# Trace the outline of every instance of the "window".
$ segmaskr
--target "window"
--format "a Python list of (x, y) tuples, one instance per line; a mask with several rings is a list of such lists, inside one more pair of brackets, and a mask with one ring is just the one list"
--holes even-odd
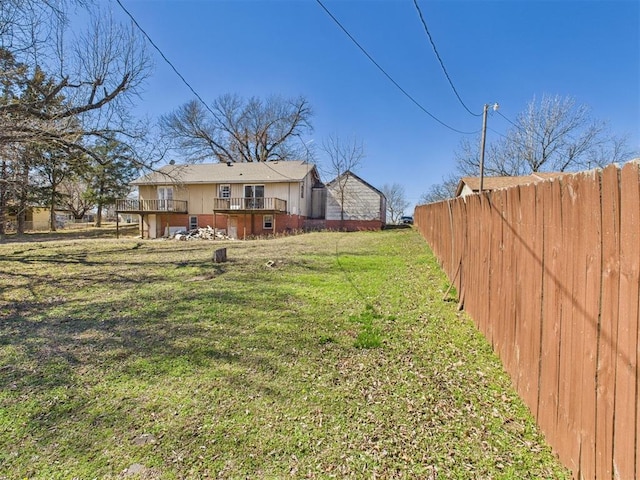
[(189, 230), (194, 230), (198, 228), (198, 217), (196, 216), (190, 216), (189, 219)]
[(264, 208), (264, 185), (245, 185), (244, 190), (245, 204), (246, 202), (245, 208), (250, 209), (260, 209)]
[(301, 186), (300, 191), (300, 197), (303, 198), (304, 198), (304, 183), (301, 183), (300, 188)]
[(230, 185), (228, 184), (223, 184), (219, 186), (219, 198), (230, 198)]
[(264, 215), (263, 218), (263, 229), (273, 229), (273, 215)]
[(158, 206), (158, 210), (164, 210), (164, 211), (173, 209), (173, 187), (157, 187)]

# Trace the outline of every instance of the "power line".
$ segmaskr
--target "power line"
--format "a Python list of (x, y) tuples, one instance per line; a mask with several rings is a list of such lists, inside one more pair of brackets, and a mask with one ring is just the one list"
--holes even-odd
[(435, 54), (446, 77), (454, 93), (458, 100), (468, 113), (472, 115), (478, 117), (483, 114), (477, 114), (472, 112), (462, 100), (449, 75), (442, 59), (440, 56), (429, 30), (417, 0), (413, 0), (414, 4), (419, 16), (427, 36), (430, 42)]
[(475, 134), (479, 132), (465, 132), (457, 129), (447, 124), (432, 114), (394, 80), (385, 70), (364, 48), (348, 31), (320, 0), (315, 0), (319, 5), (340, 28), (347, 36), (361, 51), (387, 78), (397, 88), (413, 103), (421, 110), (434, 120), (454, 132), (466, 135)]
[[(159, 54), (162, 58), (171, 68), (180, 79), (195, 96), (200, 103), (212, 114), (215, 119), (219, 121), (218, 116), (209, 106), (173, 64), (165, 55), (159, 47), (155, 43), (147, 33), (140, 25), (129, 11), (123, 5), (120, 0), (116, 0), (117, 3), (121, 8), (129, 17), (134, 24), (140, 31)], [(268, 161), (258, 163), (263, 163), (271, 170), (285, 178), (291, 180), (297, 180), (277, 171), (270, 165)]]
[(207, 104), (173, 64), (165, 55), (146, 32), (139, 24), (130, 12), (123, 5), (120, 0), (115, 0), (121, 8), (129, 17), (134, 24), (140, 31), (159, 54), (162, 58), (171, 68), (175, 73), (187, 87), (204, 106), (214, 117), (217, 117), (215, 113)]
[(501, 112), (497, 111), (497, 113), (509, 123), (513, 126), (517, 128), (518, 129), (522, 128), (521, 127), (517, 125), (503, 114)]

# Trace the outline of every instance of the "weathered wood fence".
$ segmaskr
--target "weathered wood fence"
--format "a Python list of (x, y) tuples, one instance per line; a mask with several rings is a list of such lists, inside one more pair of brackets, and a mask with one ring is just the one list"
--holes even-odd
[(591, 171), (544, 182), (416, 207), (415, 222), (457, 289), (460, 301), (499, 355), (517, 390), (536, 418), (548, 441), (576, 478), (629, 480), (640, 478), (640, 434), (638, 362), (639, 354), (640, 236), (640, 187), (639, 164), (633, 161), (620, 169), (613, 165), (601, 171)]

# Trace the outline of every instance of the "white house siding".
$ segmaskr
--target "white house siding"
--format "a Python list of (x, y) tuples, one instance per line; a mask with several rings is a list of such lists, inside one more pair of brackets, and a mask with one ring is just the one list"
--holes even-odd
[[(381, 209), (381, 194), (352, 176), (348, 176), (344, 188), (344, 220), (378, 220), (383, 221)], [(341, 177), (327, 186), (327, 197), (326, 220), (341, 220), (341, 193), (338, 182), (343, 180)]]
[(460, 196), (462, 197), (470, 195), (474, 193), (472, 189), (465, 183), (459, 195)]
[[(286, 201), (288, 213), (295, 215), (307, 216), (310, 210), (311, 194), (311, 188), (308, 186), (312, 183), (308, 177), (305, 181), (299, 182), (278, 183), (258, 182), (235, 184), (231, 184), (231, 197), (244, 197), (244, 185), (264, 185), (265, 190), (264, 195), (267, 198), (277, 198)], [(301, 198), (301, 188), (304, 188), (304, 198)], [(214, 187), (216, 192), (218, 187)]]
[(184, 186), (167, 184), (168, 185), (139, 185), (139, 200), (158, 200), (158, 187), (169, 187), (173, 188), (173, 200), (189, 201), (189, 194), (187, 190)]
[[(230, 195), (234, 198), (244, 198), (244, 185), (264, 185), (265, 189), (264, 196), (268, 198), (278, 198), (286, 201), (289, 214), (308, 216), (310, 211), (311, 193), (311, 178), (301, 182), (279, 183), (256, 182), (246, 183), (230, 183)], [(195, 215), (212, 213), (214, 206), (214, 200), (219, 194), (219, 184), (192, 184), (188, 186), (173, 186), (173, 200), (187, 200), (189, 213)], [(153, 185), (140, 185), (139, 190), (139, 200), (157, 200), (157, 190), (159, 186)], [(301, 191), (304, 187), (304, 198), (301, 198)]]

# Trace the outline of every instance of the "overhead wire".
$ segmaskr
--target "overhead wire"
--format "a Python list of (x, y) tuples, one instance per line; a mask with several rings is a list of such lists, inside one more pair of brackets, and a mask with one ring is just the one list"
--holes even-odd
[(367, 51), (353, 36), (320, 0), (315, 0), (326, 13), (347, 36), (360, 50), (397, 89), (401, 91), (404, 95), (422, 111), (437, 122), (448, 129), (460, 134), (469, 135), (478, 133), (478, 131), (472, 132), (468, 132), (462, 131), (451, 126), (441, 120), (431, 113), (401, 86), (391, 76)]
[(195, 96), (212, 115), (217, 116), (213, 111), (197, 92), (166, 56), (136, 20), (132, 14), (127, 10), (120, 0), (115, 0), (121, 8), (129, 17), (134, 24), (136, 26), (162, 58), (171, 68), (174, 72)]
[(496, 110), (496, 114), (497, 113), (509, 123), (513, 126), (519, 129), (522, 128), (520, 127), (508, 118), (503, 114), (500, 111)]
[(456, 89), (450, 76), (438, 51), (423, 15), (422, 11), (419, 5), (417, 0), (413, 0), (416, 9), (427, 36), (430, 42), (434, 52), (447, 79), (455, 95), (460, 103), (468, 113), (474, 116), (478, 117), (482, 116), (482, 113), (475, 113), (470, 110), (464, 102)]
[[(209, 106), (198, 93), (178, 70), (175, 66), (166, 56), (163, 52), (151, 38), (149, 34), (145, 31), (130, 12), (125, 7), (120, 0), (115, 0), (120, 7), (126, 14), (158, 53), (159, 53), (161, 57), (171, 68), (174, 72), (193, 94), (197, 99), (213, 116), (217, 120), (218, 116)], [(267, 167), (284, 178), (291, 180), (297, 180), (294, 178), (286, 175), (276, 170), (267, 161), (259, 163), (264, 163)]]

